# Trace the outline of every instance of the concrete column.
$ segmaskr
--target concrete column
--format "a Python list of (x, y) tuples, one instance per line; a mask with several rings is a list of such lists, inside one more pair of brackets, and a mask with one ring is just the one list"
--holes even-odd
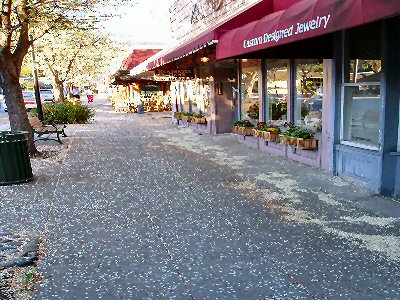
[(334, 146), (332, 142), (333, 139), (332, 136), (334, 132), (334, 125), (330, 120), (336, 119), (334, 113), (336, 113), (335, 108), (335, 84), (334, 75), (335, 61), (332, 59), (326, 59), (323, 61), (324, 67), (323, 90), (322, 119), (322, 132), (321, 149), (320, 147), (321, 155), (321, 168), (328, 171), (333, 171), (332, 159), (334, 152)]
[(259, 121), (262, 122), (266, 122), (266, 112), (265, 97), (266, 93), (265, 88), (265, 80), (264, 76), (265, 64), (265, 60), (261, 59), (260, 58), (259, 63), (258, 78), (259, 78), (258, 82), (259, 102)]
[(400, 73), (399, 69), (400, 63), (400, 18), (396, 17), (383, 21), (382, 40), (382, 68), (383, 72), (381, 93), (384, 100), (383, 104), (382, 113), (381, 127), (383, 131), (381, 143), (382, 147), (382, 163), (381, 186), (381, 194), (386, 195), (393, 195), (395, 191), (398, 193), (400, 189), (400, 178), (396, 177), (396, 171), (399, 175), (398, 156), (392, 154), (397, 154), (399, 126), (399, 111), (400, 89)]

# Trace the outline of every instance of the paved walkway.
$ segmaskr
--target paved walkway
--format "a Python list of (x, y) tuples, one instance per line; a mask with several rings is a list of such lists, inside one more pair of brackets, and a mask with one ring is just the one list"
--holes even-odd
[(337, 178), (333, 178), (316, 169), (251, 149), (236, 142), (233, 135), (210, 136), (197, 134), (190, 129), (170, 125), (169, 114), (157, 113), (142, 115), (113, 113), (109, 105), (97, 104), (98, 113), (94, 124), (69, 126), (67, 143), (61, 147), (53, 144), (58, 154), (48, 159), (34, 159), (33, 165), (37, 181), (22, 186), (0, 187), (0, 231), (40, 231), (45, 238), (45, 254), (38, 265), (45, 279), (33, 296), (37, 299), (400, 299), (399, 281), (400, 277), (400, 204), (396, 201), (371, 195), (367, 190)]

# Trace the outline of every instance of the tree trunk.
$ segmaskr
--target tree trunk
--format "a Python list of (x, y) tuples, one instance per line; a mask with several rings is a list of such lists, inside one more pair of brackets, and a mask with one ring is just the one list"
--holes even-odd
[(60, 79), (59, 72), (53, 68), (52, 64), (46, 59), (47, 65), (50, 71), (52, 79), (54, 96), (56, 102), (65, 102), (64, 87), (64, 81)]
[(34, 142), (34, 138), (29, 121), (27, 112), (23, 98), (21, 87), (19, 82), (19, 78), (3, 73), (4, 79), (2, 83), (2, 87), (4, 92), (4, 95), (8, 110), (8, 114), (10, 122), (11, 129), (13, 132), (18, 131), (23, 131), (27, 132), (28, 142), (28, 148), (30, 155), (34, 155), (38, 153)]
[(57, 102), (64, 102), (66, 101), (64, 93), (64, 83), (63, 81), (56, 79), (58, 78), (53, 78), (53, 83), (54, 89), (53, 89), (56, 103)]
[(73, 98), (72, 91), (72, 84), (71, 83), (67, 83), (67, 87), (68, 95), (69, 98)]

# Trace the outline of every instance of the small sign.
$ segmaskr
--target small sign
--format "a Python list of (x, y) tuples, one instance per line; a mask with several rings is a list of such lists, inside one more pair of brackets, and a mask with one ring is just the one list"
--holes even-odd
[(192, 69), (174, 69), (170, 70), (157, 70), (155, 71), (155, 75), (161, 77), (165, 77), (184, 78), (194, 78), (194, 70)]

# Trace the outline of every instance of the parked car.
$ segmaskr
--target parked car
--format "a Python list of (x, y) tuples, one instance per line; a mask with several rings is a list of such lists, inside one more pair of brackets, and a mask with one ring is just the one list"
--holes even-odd
[(34, 92), (30, 91), (23, 91), (23, 96), (25, 104), (25, 107), (28, 109), (37, 108), (36, 100)]
[(54, 102), (54, 94), (52, 90), (48, 89), (41, 89), (40, 92), (41, 100), (44, 104)]

